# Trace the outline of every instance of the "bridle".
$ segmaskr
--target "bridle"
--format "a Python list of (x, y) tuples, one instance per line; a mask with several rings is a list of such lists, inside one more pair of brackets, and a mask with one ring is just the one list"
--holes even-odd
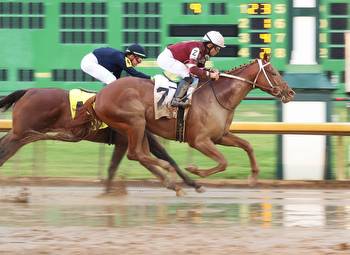
[(270, 79), (266, 72), (265, 67), (268, 65), (270, 65), (270, 62), (263, 64), (261, 59), (257, 59), (257, 61), (259, 65), (259, 70), (253, 82), (247, 79), (235, 75), (224, 73), (220, 73), (219, 75), (223, 77), (229, 78), (236, 79), (246, 82), (252, 85), (253, 88), (258, 87), (262, 88), (265, 86), (260, 86), (257, 82), (258, 78), (261, 73), (263, 73), (270, 87), (273, 88), (275, 87), (270, 80)]
[[(223, 77), (234, 79), (237, 79), (248, 83), (252, 85), (253, 88), (258, 87), (262, 89), (265, 86), (260, 86), (257, 82), (258, 79), (260, 74), (263, 73), (271, 89), (275, 88), (267, 74), (265, 68), (268, 65), (270, 65), (270, 62), (266, 62), (264, 65), (261, 59), (257, 59), (257, 61), (259, 65), (259, 70), (255, 77), (254, 81), (249, 80), (235, 75), (224, 73), (220, 73), (219, 75)], [(212, 87), (212, 83), (210, 81), (210, 86), (216, 99), (220, 106), (229, 111), (231, 111), (234, 109), (231, 109), (222, 104), (217, 96), (213, 85)]]

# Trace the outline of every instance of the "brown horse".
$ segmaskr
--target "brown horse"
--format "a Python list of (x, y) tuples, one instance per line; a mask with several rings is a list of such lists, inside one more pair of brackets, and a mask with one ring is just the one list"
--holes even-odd
[[(14, 92), (0, 100), (0, 107), (4, 112), (14, 104), (12, 115), (13, 121), (13, 127), (7, 134), (0, 139), (0, 166), (4, 164), (19, 149), (26, 144), (40, 140), (57, 140), (71, 142), (77, 142), (82, 139), (74, 136), (66, 126), (72, 119), (70, 110), (69, 91), (61, 89), (35, 89), (19, 90)], [(94, 142), (111, 144), (115, 145), (111, 161), (108, 170), (108, 178), (106, 184), (106, 192), (110, 191), (112, 181), (119, 165), (126, 152), (128, 144), (127, 138), (119, 133), (114, 131), (110, 128), (105, 128), (92, 133), (83, 139)], [(194, 187), (198, 192), (202, 192), (203, 188), (185, 174), (151, 133), (147, 132), (147, 137), (150, 144), (151, 152), (157, 157), (167, 161), (175, 168), (178, 174), (184, 181), (188, 185)], [(157, 177), (161, 178), (167, 187), (175, 190), (175, 185), (161, 172), (156, 169), (150, 169)], [(48, 132), (54, 132), (57, 134), (48, 134)]]
[[(247, 141), (230, 133), (229, 128), (232, 121), (235, 109), (241, 101), (252, 89), (256, 87), (282, 100), (283, 103), (289, 102), (294, 96), (294, 91), (290, 89), (277, 70), (272, 65), (266, 55), (264, 60), (258, 59), (250, 63), (223, 73), (218, 81), (203, 81), (192, 96), (192, 105), (188, 113), (186, 121), (185, 140), (190, 146), (198, 150), (218, 163), (215, 167), (208, 169), (200, 169), (196, 166), (190, 166), (185, 169), (198, 176), (205, 177), (225, 170), (227, 166), (227, 161), (214, 145), (217, 144), (242, 148), (247, 152), (251, 166), (251, 184), (256, 182), (259, 169), (252, 147)], [(91, 120), (91, 113), (95, 114), (95, 123), (101, 121), (120, 131), (128, 136), (128, 158), (139, 162), (147, 168), (157, 166), (161, 167), (169, 171), (175, 171), (169, 163), (155, 158), (150, 155), (145, 132), (146, 128), (153, 133), (168, 139), (174, 140), (176, 136), (175, 123), (174, 119), (163, 118), (155, 120), (153, 89), (154, 85), (152, 81), (133, 77), (128, 77), (118, 80), (103, 88), (96, 96), (95, 100), (90, 101), (80, 109), (85, 112), (85, 124), (88, 129), (91, 124), (87, 121)], [(84, 122), (84, 116), (80, 114), (80, 120), (72, 121), (72, 127), (81, 127)], [(95, 101), (95, 107), (93, 113), (91, 104)]]

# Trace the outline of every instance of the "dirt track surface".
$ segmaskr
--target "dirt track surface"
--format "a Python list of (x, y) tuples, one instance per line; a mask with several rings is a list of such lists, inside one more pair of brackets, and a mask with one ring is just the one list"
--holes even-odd
[[(2, 176), (0, 179), (0, 185), (17, 185), (21, 186), (25, 185), (44, 186), (101, 186), (102, 184), (101, 180), (88, 178), (77, 178), (71, 177), (67, 178), (39, 177), (6, 177)], [(272, 188), (270, 189), (279, 188), (295, 188), (318, 189), (350, 189), (350, 180), (328, 180), (324, 181), (312, 180), (258, 180), (258, 182), (253, 188)], [(228, 179), (202, 179), (196, 181), (205, 187), (224, 188), (252, 188), (249, 185), (247, 180)], [(157, 179), (149, 179), (147, 180), (124, 180), (123, 183), (128, 186), (147, 187), (163, 187)]]
[(102, 196), (102, 186), (32, 186), (23, 192), (23, 186), (2, 186), (0, 195), (0, 254), (140, 254), (296, 254), (300, 253), (311, 254), (350, 254), (350, 189), (327, 190), (311, 189), (259, 189), (215, 188), (209, 187), (205, 193), (198, 194), (191, 189), (186, 189), (187, 194), (183, 197), (176, 197), (173, 192), (163, 188), (134, 186), (127, 188), (128, 194), (123, 196)]

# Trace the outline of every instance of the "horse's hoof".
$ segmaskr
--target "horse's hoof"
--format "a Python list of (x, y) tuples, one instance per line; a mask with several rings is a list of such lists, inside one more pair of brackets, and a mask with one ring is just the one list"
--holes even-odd
[(121, 184), (116, 187), (108, 188), (110, 189), (103, 191), (105, 192), (101, 194), (97, 197), (117, 197), (126, 196), (128, 193), (126, 188), (125, 185)]
[(113, 196), (111, 192), (109, 191), (110, 192), (105, 192), (101, 193), (96, 196), (97, 198), (101, 198), (112, 197)]
[(204, 187), (203, 186), (199, 186), (201, 187), (198, 187), (195, 189), (197, 193), (204, 193), (206, 191)]
[(178, 197), (182, 197), (186, 195), (186, 192), (182, 189), (178, 189), (180, 190), (176, 190), (176, 196)]
[(254, 177), (250, 175), (248, 178), (248, 184), (251, 188), (252, 187), (256, 186), (257, 182), (257, 177)]

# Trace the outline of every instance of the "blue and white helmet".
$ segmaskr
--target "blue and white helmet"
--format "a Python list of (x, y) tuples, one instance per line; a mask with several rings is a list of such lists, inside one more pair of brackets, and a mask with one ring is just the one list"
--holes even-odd
[(135, 44), (130, 45), (125, 51), (127, 53), (135, 54), (136, 55), (143, 58), (146, 58), (146, 53), (144, 49), (141, 45), (135, 43)]

